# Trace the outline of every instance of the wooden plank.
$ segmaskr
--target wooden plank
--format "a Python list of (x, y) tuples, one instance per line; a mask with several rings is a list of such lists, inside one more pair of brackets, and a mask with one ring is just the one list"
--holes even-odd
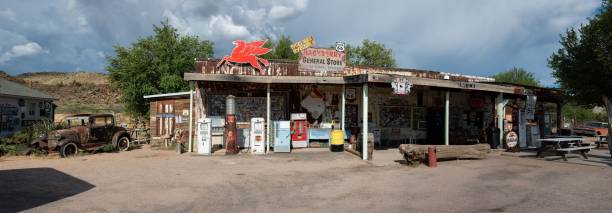
[(204, 81), (234, 82), (251, 83), (285, 83), (308, 84), (345, 84), (343, 77), (333, 77), (311, 76), (265, 76), (243, 75), (214, 74), (195, 73), (185, 73), (184, 78), (185, 80)]

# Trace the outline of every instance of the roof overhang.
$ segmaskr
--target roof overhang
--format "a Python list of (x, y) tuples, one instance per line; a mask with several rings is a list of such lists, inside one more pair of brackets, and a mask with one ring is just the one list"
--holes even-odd
[(414, 85), (428, 86), (452, 89), (472, 90), (493, 92), (500, 93), (517, 94), (521, 90), (513, 86), (497, 85), (475, 82), (470, 82), (446, 80), (424, 78), (418, 77), (397, 75), (381, 74), (362, 74), (339, 77), (305, 76), (278, 76), (256, 75), (211, 74), (199, 73), (185, 73), (184, 79), (190, 81), (232, 82), (239, 83), (259, 83), (282, 84), (361, 84), (366, 82), (373, 83), (391, 83), (395, 79), (399, 77), (407, 79)]
[(160, 94), (148, 95), (142, 97), (146, 99), (159, 98), (169, 98), (182, 97), (189, 96), (190, 92), (188, 91), (184, 92), (168, 93), (162, 94)]

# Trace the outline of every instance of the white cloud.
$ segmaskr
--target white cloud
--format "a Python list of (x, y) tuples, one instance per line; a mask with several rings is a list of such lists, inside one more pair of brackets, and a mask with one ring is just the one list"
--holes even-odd
[(18, 45), (13, 46), (10, 50), (4, 53), (0, 56), (0, 63), (4, 63), (18, 57), (31, 56), (39, 54), (45, 52), (39, 44), (35, 42), (29, 42), (29, 43)]
[(246, 38), (251, 37), (252, 34), (249, 31), (246, 26), (243, 26), (235, 24), (230, 16), (226, 15), (215, 15), (210, 17), (210, 21), (208, 26), (209, 34), (216, 38), (227, 38), (231, 39), (242, 38)]
[(305, 0), (296, 0), (292, 2), (291, 1), (290, 6), (280, 5), (276, 5), (271, 8), (269, 13), (268, 16), (271, 20), (286, 20), (292, 18), (297, 15), (305, 9), (307, 5), (307, 1)]

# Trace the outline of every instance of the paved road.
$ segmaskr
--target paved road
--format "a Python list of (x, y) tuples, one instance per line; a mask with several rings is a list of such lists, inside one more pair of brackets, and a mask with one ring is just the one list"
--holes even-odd
[(288, 154), (277, 154), (266, 156), (178, 156), (173, 152), (143, 149), (120, 153), (108, 153), (65, 159), (42, 159), (10, 158), (0, 159), (0, 213), (18, 210), (52, 212), (182, 212), (186, 211), (207, 212), (491, 212), (609, 212), (612, 207), (612, 168), (569, 164), (505, 156), (493, 156), (485, 160), (440, 162), (438, 168), (432, 169), (425, 167), (412, 168), (400, 164), (381, 166), (366, 163), (347, 153), (337, 153), (310, 151)]

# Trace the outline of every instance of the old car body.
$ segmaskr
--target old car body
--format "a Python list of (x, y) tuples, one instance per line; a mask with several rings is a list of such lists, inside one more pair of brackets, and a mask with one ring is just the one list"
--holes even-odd
[(608, 123), (602, 122), (593, 121), (589, 121), (587, 122), (586, 122), (582, 125), (578, 126), (573, 129), (574, 133), (574, 134), (581, 135), (592, 135), (590, 136), (607, 135), (608, 133)]
[(80, 114), (67, 117), (64, 119), (69, 128), (51, 131), (45, 137), (36, 141), (32, 144), (48, 151), (59, 151), (63, 158), (76, 153), (81, 149), (91, 151), (99, 149), (109, 144), (111, 144), (123, 151), (129, 147), (130, 137), (129, 133), (125, 128), (115, 125), (115, 120), (113, 115), (109, 114)]

